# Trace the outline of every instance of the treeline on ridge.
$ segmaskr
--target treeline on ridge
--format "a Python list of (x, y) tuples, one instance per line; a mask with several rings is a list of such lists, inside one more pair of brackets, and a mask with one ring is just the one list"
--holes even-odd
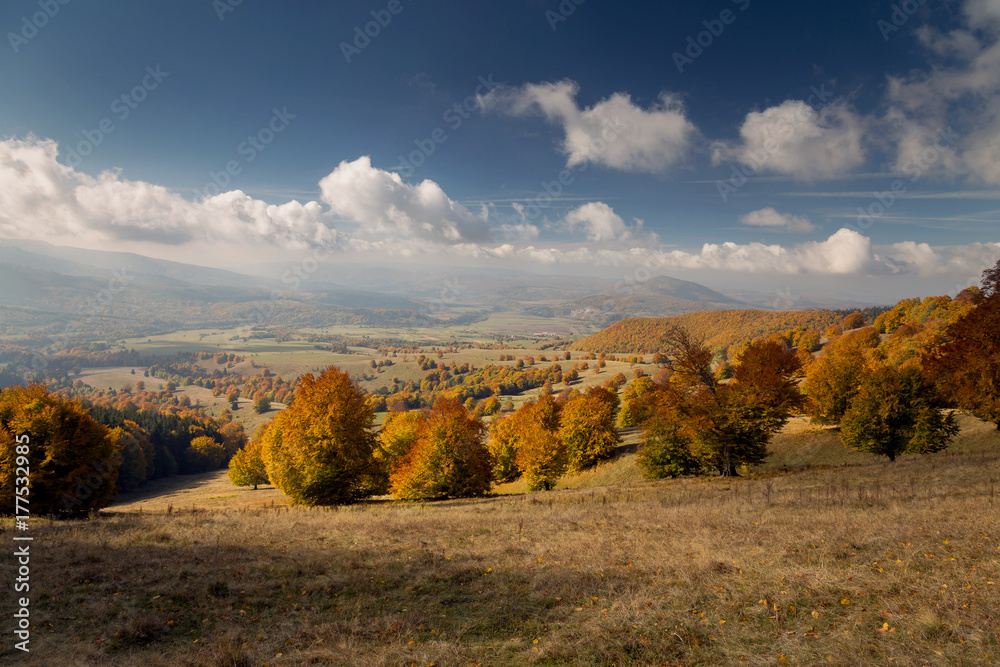
[(571, 349), (610, 353), (652, 353), (660, 351), (663, 335), (672, 327), (681, 327), (714, 351), (725, 349), (743, 342), (765, 337), (781, 331), (799, 328), (823, 332), (831, 326), (839, 325), (845, 317), (845, 312), (825, 310), (781, 311), (747, 310), (723, 310), (695, 312), (663, 318), (637, 318), (620, 321), (597, 333), (579, 340), (573, 345)]

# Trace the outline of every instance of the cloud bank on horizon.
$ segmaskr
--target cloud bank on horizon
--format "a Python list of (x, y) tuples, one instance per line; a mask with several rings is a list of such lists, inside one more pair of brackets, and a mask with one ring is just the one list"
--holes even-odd
[[(487, 210), (475, 213), (450, 198), (431, 180), (408, 186), (397, 174), (373, 167), (368, 156), (340, 164), (320, 182), (322, 203), (291, 201), (281, 205), (268, 204), (236, 190), (192, 202), (161, 186), (125, 179), (110, 170), (92, 178), (58, 162), (56, 145), (51, 140), (31, 139), (0, 141), (0, 234), (6, 238), (72, 238), (94, 242), (141, 241), (170, 245), (251, 241), (291, 249), (321, 246), (356, 252), (399, 254), (450, 254), (496, 260), (517, 259), (548, 265), (588, 263), (603, 265), (643, 264), (663, 269), (707, 269), (750, 272), (878, 275), (903, 272), (930, 275), (962, 270), (1000, 253), (1000, 242), (934, 248), (924, 243), (904, 242), (876, 249), (861, 233), (843, 227), (824, 241), (811, 241), (789, 247), (759, 243), (705, 243), (699, 251), (669, 250), (652, 243), (629, 247), (583, 246), (571, 250), (489, 242), (504, 229), (490, 227)], [(642, 225), (629, 226), (604, 202), (591, 202), (572, 210), (558, 225), (569, 232), (579, 231), (591, 242), (629, 241)], [(812, 229), (810, 221), (767, 208), (744, 216), (743, 224), (802, 232)], [(337, 218), (345, 218), (358, 226), (352, 233), (336, 230)]]
[[(596, 196), (561, 214), (544, 206), (560, 197), (535, 198), (541, 215), (527, 215), (528, 197), (510, 204), (517, 215), (501, 219), (492, 202), (465, 205), (430, 178), (411, 183), (365, 154), (342, 161), (319, 181), (316, 201), (268, 203), (237, 189), (192, 200), (164, 186), (137, 180), (113, 169), (91, 176), (58, 160), (61, 147), (53, 140), (32, 135), (0, 140), (0, 237), (116, 244), (140, 243), (165, 246), (251, 244), (290, 250), (322, 246), (352, 253), (470, 257), (500, 263), (513, 260), (544, 265), (598, 264), (607, 266), (645, 264), (667, 270), (720, 270), (751, 273), (845, 275), (911, 274), (925, 276), (962, 272), (997, 259), (1000, 243), (984, 242), (945, 246), (910, 240), (876, 246), (863, 230), (841, 227), (824, 229), (818, 218), (763, 206), (734, 217), (739, 229), (826, 236), (792, 244), (709, 242), (685, 249), (661, 244), (662, 233), (647, 232), (641, 219), (629, 221)], [(501, 85), (476, 98), (478, 118), (487, 123), (534, 122), (559, 134), (554, 150), (565, 157), (565, 169), (589, 168), (653, 179), (675, 179), (698, 164), (743, 165), (753, 174), (811, 183), (835, 181), (872, 168), (886, 169), (890, 175), (933, 174), (975, 186), (1000, 186), (1000, 0), (965, 0), (961, 26), (944, 32), (926, 24), (912, 29), (928, 58), (925, 68), (887, 77), (874, 111), (859, 111), (851, 95), (834, 96), (823, 91), (809, 99), (791, 99), (746, 112), (731, 137), (710, 138), (689, 114), (683, 91), (662, 91), (654, 102), (642, 103), (625, 91), (615, 91), (591, 104), (580, 103), (581, 84), (569, 79)]]

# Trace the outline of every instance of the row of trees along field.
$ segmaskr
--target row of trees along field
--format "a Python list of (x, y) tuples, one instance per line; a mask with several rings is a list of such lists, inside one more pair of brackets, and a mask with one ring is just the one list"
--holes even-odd
[[(485, 495), (494, 481), (510, 481), (522, 475), (531, 490), (551, 489), (567, 471), (582, 471), (612, 457), (621, 440), (616, 425), (620, 403), (615, 379), (585, 392), (566, 392), (557, 397), (544, 393), (509, 416), (498, 417), (491, 425), (488, 445), (485, 425), (468, 411), (458, 399), (440, 396), (429, 410), (391, 413), (377, 439), (371, 432), (374, 415), (369, 402), (348, 374), (331, 367), (317, 378), (304, 375), (295, 402), (272, 421), (230, 465), (231, 479), (238, 485), (256, 485), (270, 481), (299, 504), (337, 504), (388, 492), (407, 500)], [(785, 424), (791, 412), (803, 403), (794, 378), (801, 365), (796, 353), (776, 341), (758, 341), (745, 348), (728, 381), (719, 380), (712, 368), (713, 353), (678, 328), (670, 331), (665, 342), (671, 353), (664, 361), (671, 374), (667, 386), (641, 394), (647, 400), (657, 397), (649, 408), (658, 424), (674, 424), (669, 446), (685, 455), (675, 462), (678, 474), (712, 469), (732, 475), (738, 467), (762, 462), (770, 437)], [(650, 440), (645, 451), (656, 449)], [(659, 425), (650, 432), (664, 431)]]
[(428, 499), (484, 495), (496, 479), (510, 479), (523, 469), (533, 487), (550, 488), (567, 469), (583, 470), (611, 457), (620, 439), (615, 424), (619, 401), (615, 391), (596, 386), (585, 393), (564, 394), (559, 401), (547, 394), (493, 424), (493, 437), (487, 446), (487, 427), (455, 397), (439, 396), (428, 410), (390, 413), (378, 437), (370, 430), (375, 417), (366, 395), (346, 373), (331, 367), (318, 377), (303, 376), (296, 400), (256, 435), (253, 442), (230, 462), (230, 477), (239, 486), (273, 483), (296, 502), (310, 504), (336, 504), (390, 491), (400, 499)]

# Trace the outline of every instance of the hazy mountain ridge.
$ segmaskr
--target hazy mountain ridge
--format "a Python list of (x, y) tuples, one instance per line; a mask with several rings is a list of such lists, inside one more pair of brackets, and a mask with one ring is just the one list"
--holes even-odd
[[(72, 276), (7, 264), (0, 264), (0, 311), (3, 323), (16, 328), (30, 328), (32, 322), (44, 322), (50, 327), (82, 320), (84, 327), (75, 326), (72, 331), (81, 335), (110, 335), (119, 329), (115, 321), (125, 323), (129, 331), (171, 328), (193, 328), (261, 324), (303, 326), (322, 326), (336, 324), (390, 322), (395, 325), (427, 325), (429, 321), (420, 304), (382, 295), (355, 301), (358, 295), (285, 294), (273, 299), (271, 291), (247, 288), (185, 284), (152, 284), (129, 281), (114, 282), (82, 276)], [(364, 303), (364, 306), (343, 306), (337, 300), (347, 303)], [(392, 307), (412, 303), (414, 308)], [(55, 317), (38, 317), (43, 312)]]
[[(37, 241), (13, 241), (0, 245), (0, 307), (6, 307), (3, 322), (24, 335), (32, 322), (52, 323), (52, 317), (39, 317), (40, 312), (60, 314), (66, 319), (79, 317), (96, 298), (100, 300), (98, 331), (109, 332), (120, 322), (130, 321), (128, 329), (196, 328), (257, 323), (274, 326), (326, 326), (346, 323), (370, 325), (425, 326), (458, 317), (470, 321), (494, 311), (518, 312), (539, 317), (571, 319), (600, 328), (628, 318), (659, 318), (706, 311), (746, 309), (751, 303), (691, 281), (658, 275), (632, 284), (600, 277), (535, 274), (523, 271), (487, 269), (480, 272), (465, 268), (447, 271), (439, 267), (402, 267), (378, 268), (347, 263), (323, 263), (291, 289), (287, 265), (279, 263), (256, 267), (257, 276), (151, 258), (135, 254), (60, 247)], [(760, 293), (740, 292), (748, 301), (781, 304), (779, 299)], [(31, 309), (14, 313), (13, 307)]]
[(582, 296), (561, 304), (539, 304), (528, 308), (528, 312), (541, 315), (569, 317), (607, 325), (626, 318), (641, 317), (662, 317), (697, 311), (746, 307), (747, 304), (697, 283), (664, 276), (655, 276), (647, 280), (633, 283), (618, 282), (612, 287), (593, 294)]
[[(207, 303), (216, 302), (241, 303), (271, 300), (273, 292), (285, 298), (326, 307), (426, 311), (426, 304), (401, 297), (313, 282), (304, 281), (298, 291), (282, 280), (249, 275), (218, 269), (156, 259), (130, 253), (98, 251), (56, 246), (36, 241), (12, 241), (0, 245), (0, 263), (8, 266), (3, 288), (0, 292), (0, 303), (30, 305), (30, 294), (38, 294), (43, 285), (75, 291), (69, 299), (90, 298), (107, 288), (110, 283), (148, 292), (142, 299), (163, 299), (185, 303)], [(60, 303), (57, 309), (73, 309), (73, 303)]]

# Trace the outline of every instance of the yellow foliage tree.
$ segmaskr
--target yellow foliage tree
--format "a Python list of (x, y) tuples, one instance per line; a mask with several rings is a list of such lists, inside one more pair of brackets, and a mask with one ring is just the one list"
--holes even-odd
[(622, 442), (615, 425), (619, 401), (616, 393), (600, 387), (594, 387), (585, 394), (579, 394), (570, 398), (563, 409), (561, 417), (559, 435), (567, 449), (570, 466), (576, 470), (582, 470), (592, 467), (613, 456), (615, 447)]
[(192, 440), (188, 454), (189, 467), (193, 470), (202, 472), (214, 470), (220, 467), (225, 459), (225, 450), (222, 444), (207, 436), (201, 436)]
[(254, 441), (249, 443), (235, 454), (230, 461), (228, 475), (231, 482), (237, 486), (252, 486), (256, 491), (259, 484), (265, 484), (269, 483), (262, 455), (263, 447), (262, 442)]
[(274, 418), (263, 436), (263, 458), (269, 479), (296, 503), (314, 505), (332, 505), (349, 503), (368, 496), (384, 488), (383, 474), (374, 454), (377, 439), (370, 430), (375, 416), (364, 394), (348, 373), (331, 366), (318, 377), (308, 373), (301, 377), (294, 402)]
[(824, 356), (811, 365), (803, 388), (808, 397), (807, 410), (813, 421), (823, 424), (836, 424), (840, 422), (856, 392), (868, 359), (874, 352), (879, 343), (879, 336), (871, 326), (844, 335), (826, 348)]
[(530, 491), (551, 490), (567, 470), (569, 459), (566, 446), (559, 434), (560, 416), (562, 406), (551, 397), (543, 395), (537, 400), (524, 404), (512, 418), (516, 420), (512, 426), (517, 438), (516, 464), (527, 482)]
[(405, 412), (391, 412), (386, 418), (379, 436), (380, 451), (379, 455), (390, 475), (417, 440), (421, 428), (426, 422), (426, 417), (421, 411), (409, 411)]
[(226, 456), (231, 458), (247, 444), (249, 439), (245, 432), (243, 422), (239, 421), (232, 421), (223, 425), (219, 430), (223, 438), (222, 444), (224, 448)]
[(499, 483), (510, 482), (520, 476), (520, 471), (516, 464), (516, 459), (521, 443), (521, 436), (518, 430), (518, 412), (494, 419), (490, 426), (490, 437), (487, 445), (492, 457), (493, 465), (493, 479)]

